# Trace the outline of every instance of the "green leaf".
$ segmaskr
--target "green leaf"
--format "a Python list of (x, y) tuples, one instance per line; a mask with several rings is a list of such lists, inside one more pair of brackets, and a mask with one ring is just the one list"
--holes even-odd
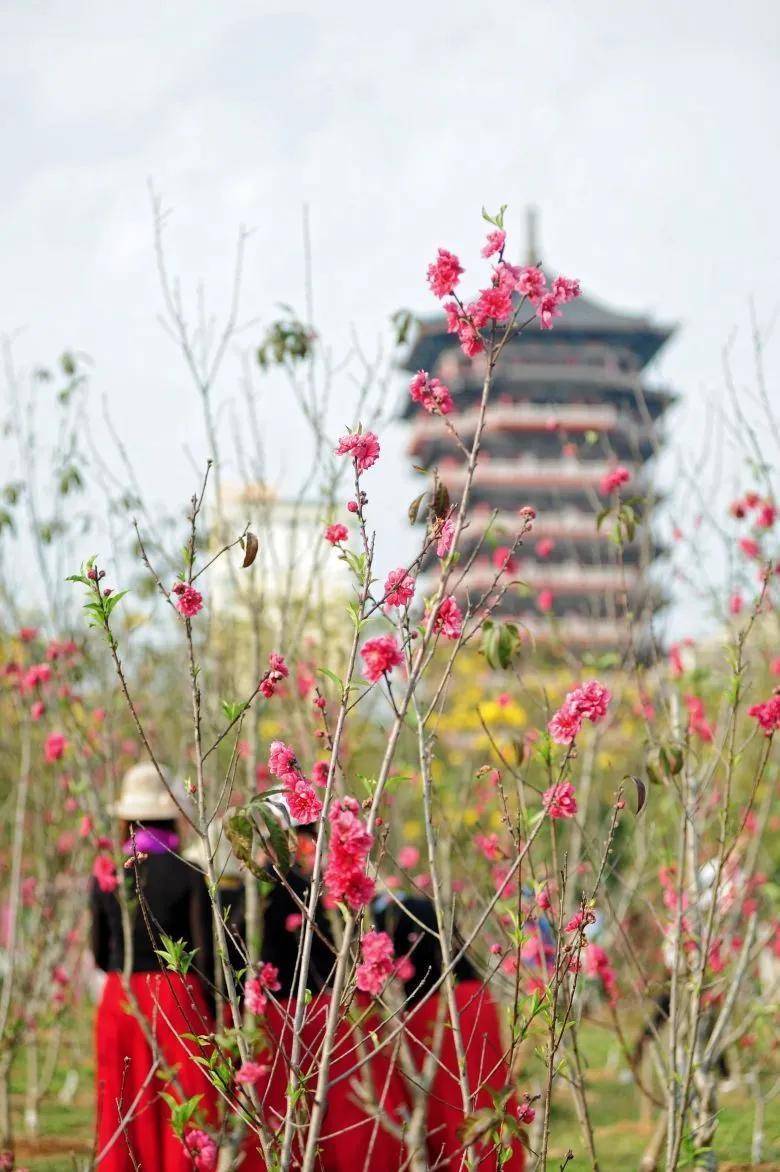
[(356, 631), (360, 631), (365, 622), (360, 613), (361, 609), (359, 604), (353, 600), (347, 603), (347, 609), (349, 613)]
[(83, 487), (83, 479), (77, 467), (73, 465), (62, 471), (59, 481), (59, 489), (60, 495), (65, 496), (74, 491), (80, 491)]
[(426, 494), (424, 491), (412, 501), (408, 508), (408, 515), (410, 524), (415, 524), (418, 518), (420, 506)]
[(264, 804), (259, 804), (258, 812), (264, 823), (274, 860), (279, 871), (285, 875), (289, 870), (291, 863), (289, 839), (287, 834), (277, 818)]
[(596, 520), (596, 525), (597, 531), (599, 531), (604, 521), (610, 514), (611, 508), (608, 506), (601, 509), (597, 515)]
[(229, 723), (233, 723), (247, 707), (246, 703), (242, 701), (234, 702), (226, 701), (222, 701), (221, 704), (222, 709)]
[(347, 561), (350, 568), (357, 578), (360, 584), (364, 584), (367, 564), (365, 553), (357, 554), (346, 548), (342, 550), (342, 558)]
[(129, 591), (123, 590), (104, 599), (104, 608), (106, 618), (110, 617), (114, 609), (118, 604), (126, 595)]
[(506, 670), (520, 651), (522, 646), (522, 640), (520, 631), (516, 624), (510, 622), (501, 624), (490, 622), (483, 625), (483, 633), (482, 650), (489, 665), (495, 669), (500, 668)]
[(160, 1091), (161, 1096), (168, 1105), (171, 1111), (171, 1124), (176, 1135), (181, 1138), (187, 1125), (193, 1118), (203, 1096), (198, 1094), (184, 1101), (180, 1102), (168, 1093)]
[(258, 866), (253, 857), (252, 849), (253, 845), (254, 829), (253, 823), (245, 809), (238, 809), (233, 812), (223, 822), (223, 828), (237, 858), (257, 877), (267, 874), (263, 868)]
[(496, 216), (491, 216), (486, 210), (484, 206), (482, 208), (482, 216), (485, 221), (494, 225), (500, 229), (504, 229), (504, 215), (508, 205), (502, 204), (499, 211)]
[(391, 321), (395, 329), (395, 339), (396, 345), (401, 346), (405, 345), (408, 340), (411, 329), (416, 319), (410, 310), (400, 309), (391, 315)]
[(435, 490), (432, 496), (431, 507), (433, 513), (436, 518), (441, 519), (445, 519), (450, 510), (450, 495), (447, 486), (440, 482), (436, 486)]
[(344, 687), (342, 679), (337, 674), (326, 668), (316, 668), (317, 674), (320, 674), (331, 680), (336, 686), (338, 688), (339, 694), (343, 693)]
[(187, 950), (186, 941), (180, 939), (175, 941), (164, 933), (161, 933), (161, 941), (163, 948), (155, 949), (155, 953), (163, 960), (168, 969), (183, 975), (187, 974), (197, 953), (197, 949)]

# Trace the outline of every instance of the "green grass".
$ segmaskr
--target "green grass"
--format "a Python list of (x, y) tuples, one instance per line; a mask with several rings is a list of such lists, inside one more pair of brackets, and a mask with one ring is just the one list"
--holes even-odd
[[(588, 1059), (586, 1082), (602, 1172), (628, 1172), (635, 1169), (656, 1121), (644, 1111), (636, 1087), (619, 1079), (620, 1068), (611, 1040), (603, 1030), (585, 1026), (581, 1033), (582, 1048)], [(34, 1172), (75, 1172), (72, 1153), (83, 1156), (90, 1150), (93, 1106), (91, 1037), (81, 1030), (69, 1056), (69, 1064), (78, 1066), (80, 1081), (73, 1105), (63, 1106), (56, 1098), (66, 1070), (57, 1071), (52, 1094), (42, 1107), (40, 1140), (32, 1147), (19, 1129), (18, 1163)], [(748, 1164), (754, 1111), (744, 1091), (740, 1089), (723, 1094), (715, 1147), (721, 1163)], [(556, 1170), (569, 1146), (576, 1157), (568, 1166), (570, 1172), (583, 1172), (591, 1166), (585, 1155), (571, 1099), (561, 1086), (554, 1105), (552, 1155), (558, 1158), (549, 1165)], [(762, 1168), (780, 1169), (780, 1098), (768, 1105), (764, 1126), (765, 1140)], [(21, 1070), (15, 1077), (17, 1119), (21, 1119)]]

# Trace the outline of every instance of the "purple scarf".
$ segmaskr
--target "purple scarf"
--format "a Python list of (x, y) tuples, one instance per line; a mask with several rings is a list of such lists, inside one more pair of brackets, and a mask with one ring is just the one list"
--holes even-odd
[[(178, 849), (180, 841), (179, 836), (175, 831), (157, 828), (139, 828), (135, 834), (135, 848), (138, 853), (151, 854), (162, 854), (168, 852), (174, 852)], [(128, 856), (133, 853), (133, 844), (131, 839), (124, 843), (123, 852)]]

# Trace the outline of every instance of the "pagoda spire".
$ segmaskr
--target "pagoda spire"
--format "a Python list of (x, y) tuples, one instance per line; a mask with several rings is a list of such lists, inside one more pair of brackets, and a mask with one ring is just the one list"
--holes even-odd
[(538, 264), (541, 258), (539, 253), (538, 234), (538, 214), (537, 210), (534, 206), (530, 205), (526, 207), (526, 254), (525, 263), (529, 266), (534, 266)]

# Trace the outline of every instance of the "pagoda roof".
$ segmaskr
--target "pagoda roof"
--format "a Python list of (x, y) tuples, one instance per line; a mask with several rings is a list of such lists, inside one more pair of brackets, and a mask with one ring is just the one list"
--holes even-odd
[[(540, 337), (553, 341), (561, 338), (576, 342), (598, 342), (632, 350), (642, 368), (651, 360), (675, 331), (676, 325), (656, 322), (646, 315), (629, 314), (615, 310), (589, 297), (581, 296), (563, 307), (561, 317), (556, 318), (553, 331), (542, 332), (533, 324), (515, 338), (515, 345), (522, 345), (530, 339), (538, 341)], [(420, 320), (417, 335), (403, 366), (410, 370), (430, 369), (443, 350), (458, 343), (455, 336), (446, 333), (446, 318), (438, 316)]]

